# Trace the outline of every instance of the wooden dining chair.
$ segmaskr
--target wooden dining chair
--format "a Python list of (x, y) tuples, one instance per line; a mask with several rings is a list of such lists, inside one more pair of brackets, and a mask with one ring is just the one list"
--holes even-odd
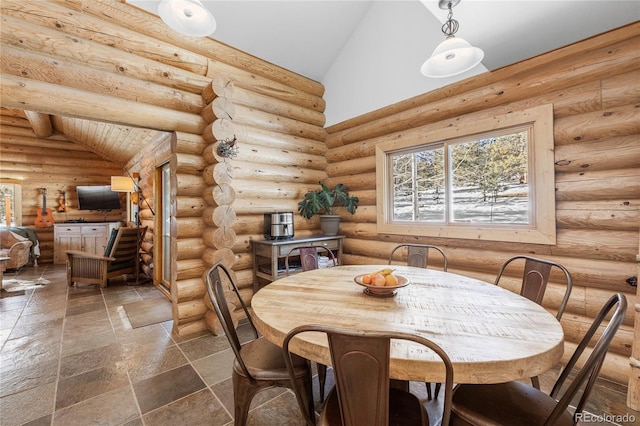
[[(570, 273), (565, 267), (558, 263), (550, 260), (538, 258), (526, 255), (516, 255), (506, 260), (501, 267), (494, 284), (498, 285), (503, 275), (507, 269), (511, 267), (520, 266), (523, 262), (522, 283), (520, 287), (520, 295), (529, 299), (542, 306), (542, 303), (552, 269), (557, 268), (564, 276), (566, 286), (563, 298), (556, 313), (556, 319), (560, 321), (570, 297), (572, 289), (572, 278)], [(540, 389), (538, 377), (531, 377), (532, 383), (535, 388)]]
[[(250, 314), (228, 269), (220, 263), (216, 263), (208, 272), (206, 278), (206, 285), (209, 298), (233, 351), (235, 356), (232, 375), (234, 402), (234, 425), (239, 426), (244, 426), (246, 422), (250, 405), (253, 398), (260, 391), (273, 387), (292, 387), (292, 377), (300, 393), (301, 402), (312, 416), (314, 412), (310, 364), (308, 360), (297, 356), (289, 359), (290, 368), (287, 367), (281, 348), (265, 339), (259, 335)], [(233, 291), (247, 318), (254, 335), (253, 340), (241, 344), (235, 329), (225, 294), (226, 287)]]
[[(319, 268), (319, 253), (326, 253), (328, 258), (331, 260), (333, 266), (337, 266), (337, 260), (332, 250), (322, 245), (309, 245), (307, 246), (300, 246), (292, 248), (285, 257), (285, 272), (288, 277), (290, 274), (290, 257), (299, 256), (302, 272)], [(326, 382), (327, 366), (319, 363), (317, 363), (317, 367), (319, 384), (319, 397), (321, 402), (324, 401), (325, 387)]]
[[(435, 245), (423, 244), (399, 244), (392, 250), (388, 260), (388, 264), (391, 265), (394, 259), (394, 254), (400, 250), (406, 249), (407, 253), (406, 257), (408, 266), (423, 268), (427, 268), (429, 261), (429, 254), (430, 250), (439, 253), (443, 261), (443, 271), (446, 272), (448, 267), (448, 260), (443, 250)], [(433, 396), (437, 399), (442, 384), (436, 382)], [(431, 383), (425, 383), (427, 391), (428, 399), (432, 399)]]
[[(400, 426), (429, 425), (429, 418), (424, 406), (416, 396), (407, 391), (390, 386), (389, 367), (391, 342), (395, 340), (408, 340), (427, 347), (441, 359), (445, 378), (445, 396), (442, 412), (441, 425), (448, 425), (451, 407), (453, 380), (453, 366), (447, 354), (435, 343), (425, 338), (408, 333), (376, 331), (362, 331), (319, 325), (304, 325), (295, 328), (288, 333), (283, 342), (283, 350), (288, 368), (292, 377), (295, 372), (294, 357), (290, 348), (295, 348), (297, 339), (303, 339), (302, 333), (320, 332), (325, 334), (328, 340), (335, 380), (335, 385), (330, 392), (320, 414), (318, 425), (323, 426), (380, 426), (395, 425)], [(294, 390), (301, 410), (306, 419), (308, 425), (316, 425), (315, 418), (308, 416), (305, 405), (304, 393), (295, 383)]]
[(106, 287), (110, 279), (127, 274), (134, 274), (139, 273), (139, 243), (146, 233), (147, 227), (121, 227), (117, 229), (113, 229), (104, 251), (104, 255), (87, 252), (71, 250), (66, 250), (67, 260), (67, 280), (69, 287), (76, 283), (97, 284), (102, 288)]
[[(474, 425), (518, 425), (573, 426), (578, 423), (584, 407), (594, 385), (612, 340), (625, 315), (627, 304), (625, 297), (619, 293), (612, 296), (605, 304), (562, 371), (549, 395), (525, 383), (518, 381), (496, 384), (462, 384), (457, 386), (453, 396), (451, 419), (451, 426)], [(571, 381), (567, 382), (568, 377), (574, 374), (573, 370), (578, 360), (611, 311), (613, 315), (584, 363)], [(569, 405), (577, 398), (578, 402), (573, 413), (569, 412)]]

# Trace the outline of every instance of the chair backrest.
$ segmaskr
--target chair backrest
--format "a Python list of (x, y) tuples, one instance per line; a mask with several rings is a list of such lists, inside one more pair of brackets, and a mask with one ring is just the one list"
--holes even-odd
[(444, 251), (437, 246), (425, 244), (402, 244), (395, 247), (392, 251), (389, 257), (388, 264), (392, 263), (394, 255), (396, 251), (405, 248), (407, 249), (407, 265), (415, 267), (427, 268), (429, 260), (429, 251), (432, 250), (439, 252), (443, 259), (443, 271), (446, 272), (448, 267), (448, 261)]
[[(550, 394), (553, 398), (558, 399), (558, 404), (547, 419), (545, 425), (553, 425), (577, 395), (579, 390), (586, 381), (582, 394), (576, 408), (575, 413), (581, 413), (594, 385), (612, 340), (623, 320), (627, 309), (627, 300), (620, 292), (610, 298), (605, 304), (578, 346), (558, 378)], [(606, 327), (600, 336), (587, 359), (564, 391), (559, 400), (558, 395), (577, 362), (605, 319), (613, 309), (613, 314)]]
[(148, 227), (121, 227), (116, 230), (113, 230), (110, 238), (105, 248), (105, 256), (115, 258), (115, 260), (109, 263), (108, 271), (119, 271), (128, 268), (135, 268), (136, 256), (139, 256), (139, 245)]
[(572, 278), (569, 272), (565, 267), (558, 263), (550, 260), (532, 257), (525, 255), (517, 255), (508, 259), (503, 264), (495, 280), (497, 286), (506, 268), (514, 262), (524, 260), (524, 267), (520, 292), (521, 295), (541, 305), (544, 296), (551, 272), (554, 267), (560, 270), (564, 275), (566, 283), (565, 293), (557, 312), (556, 319), (560, 320), (568, 302), (572, 289)]
[(237, 360), (243, 370), (244, 374), (252, 381), (254, 380), (252, 376), (249, 372), (240, 354), (241, 344), (235, 328), (225, 293), (225, 286), (235, 293), (238, 302), (242, 307), (254, 334), (255, 338), (259, 337), (257, 330), (253, 322), (248, 309), (240, 294), (238, 288), (229, 271), (223, 264), (219, 262), (214, 265), (208, 272), (206, 278), (206, 285), (209, 298)]
[[(321, 332), (326, 334), (328, 340), (343, 426), (363, 425), (372, 426), (387, 426), (389, 419), (389, 367), (391, 340), (408, 340), (426, 346), (443, 361), (446, 376), (445, 385), (445, 396), (441, 424), (445, 425), (449, 423), (452, 397), (453, 377), (453, 367), (447, 354), (435, 343), (425, 338), (408, 333), (376, 331), (362, 331), (319, 325), (304, 325), (295, 328), (288, 333), (283, 343), (283, 351), (290, 376), (293, 372), (290, 345), (292, 339), (300, 333), (311, 332)], [(294, 389), (302, 413), (306, 413), (300, 389), (294, 384)], [(307, 417), (307, 424), (315, 424), (312, 420)]]
[(290, 257), (293, 256), (299, 255), (302, 271), (306, 271), (316, 269), (319, 267), (319, 253), (325, 252), (332, 262), (334, 267), (338, 264), (333, 251), (324, 246), (318, 245), (310, 245), (308, 246), (300, 246), (292, 248), (285, 257), (285, 267), (286, 275), (289, 275), (290, 271)]

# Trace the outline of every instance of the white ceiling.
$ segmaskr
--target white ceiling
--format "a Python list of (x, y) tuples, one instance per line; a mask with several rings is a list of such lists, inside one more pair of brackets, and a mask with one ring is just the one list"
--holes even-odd
[[(392, 54), (412, 56), (420, 52), (420, 58), (411, 58), (418, 68), (438, 43), (444, 39), (440, 26), (447, 18), (447, 10), (439, 9), (437, 0), (293, 0), (287, 1), (201, 0), (217, 19), (217, 29), (210, 37), (324, 84), (331, 95), (330, 85), (337, 86), (334, 75), (342, 75), (353, 80), (348, 85), (355, 85), (357, 77), (347, 75), (358, 66), (353, 61), (356, 53), (376, 51), (366, 42), (376, 37), (363, 37), (361, 33), (373, 30), (384, 34), (385, 40), (398, 38), (398, 49)], [(640, 20), (640, 0), (462, 0), (453, 10), (453, 17), (461, 23), (457, 35), (485, 51), (485, 57), (475, 73), (497, 69), (635, 21)], [(470, 76), (466, 73), (457, 78), (423, 83), (423, 79), (432, 80), (420, 75), (411, 83), (415, 88), (405, 88), (394, 100), (392, 93), (378, 103), (401, 100)], [(160, 0), (126, 0), (126, 2), (156, 14)], [(380, 20), (379, 10), (391, 11), (397, 9), (398, 13), (388, 13), (388, 24)], [(374, 100), (371, 105), (352, 112), (354, 114), (380, 107)], [(411, 11), (420, 16), (402, 17), (403, 11)], [(343, 111), (334, 121), (350, 118)], [(406, 7), (407, 3), (422, 3), (422, 7)], [(353, 93), (345, 96), (363, 98), (362, 93)], [(380, 8), (380, 3), (387, 3), (386, 9)], [(335, 105), (337, 100), (327, 99), (328, 109), (330, 100)], [(348, 63), (344, 56), (349, 56), (352, 62)], [(377, 55), (382, 56), (384, 52), (381, 48)], [(392, 61), (399, 62), (397, 55)]]

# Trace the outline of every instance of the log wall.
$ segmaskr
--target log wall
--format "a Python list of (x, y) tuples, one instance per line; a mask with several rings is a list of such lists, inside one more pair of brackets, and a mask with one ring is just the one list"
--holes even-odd
[[(560, 261), (572, 272), (575, 287), (562, 321), (568, 340), (566, 354), (572, 353), (572, 346), (612, 292), (624, 292), (630, 303), (629, 312), (606, 361), (603, 375), (620, 383), (627, 383), (629, 376), (629, 359), (633, 342), (635, 288), (626, 281), (637, 275), (636, 257), (639, 243), (640, 169), (640, 24), (635, 24), (502, 69), (475, 77), (344, 122), (328, 128), (327, 153), (329, 184), (344, 182), (361, 201), (355, 216), (344, 216), (340, 232), (346, 235), (343, 258), (348, 264), (383, 263), (396, 243), (429, 243), (441, 246), (447, 254), (450, 271), (493, 282), (501, 263), (511, 255), (524, 253)], [(445, 120), (463, 123), (467, 114), (476, 116), (500, 114), (552, 102), (554, 110), (555, 170), (557, 242), (555, 246), (380, 234), (376, 231), (375, 145), (382, 141), (400, 139), (406, 134)], [(561, 300), (562, 286), (555, 276), (543, 305), (553, 312)], [(504, 285), (515, 290), (520, 278), (511, 276)]]
[[(51, 0), (34, 3), (8, 0), (1, 3), (2, 83), (2, 106), (30, 110), (43, 115), (60, 115), (174, 132), (168, 144), (162, 136), (143, 147), (117, 171), (107, 171), (104, 176), (122, 175), (122, 167), (131, 174), (140, 173), (140, 184), (147, 203), (140, 212), (142, 224), (150, 227), (142, 246), (145, 272), (159, 280), (158, 271), (153, 271), (155, 220), (150, 208), (155, 209), (156, 167), (168, 161), (171, 169), (171, 280), (168, 294), (172, 300), (175, 333), (184, 335), (215, 327), (214, 321), (206, 321), (204, 274), (215, 262), (222, 260), (234, 270), (244, 298), (250, 302), (252, 285), (250, 248), (252, 238), (262, 238), (262, 212), (296, 209), (297, 201), (326, 175), (323, 85), (207, 38), (186, 37), (173, 32), (157, 17), (117, 0)], [(236, 136), (239, 149), (238, 159), (223, 159), (216, 154), (218, 141)], [(298, 235), (314, 233), (318, 225), (314, 221), (295, 227)], [(47, 136), (46, 129), (39, 130), (48, 143), (59, 135)]]
[[(69, 220), (77, 220), (81, 218), (88, 222), (121, 221), (125, 219), (126, 206), (124, 193), (121, 197), (122, 211), (113, 211), (106, 214), (93, 211), (78, 210), (76, 185), (110, 185), (111, 175), (121, 175), (123, 171), (120, 165), (102, 158), (88, 149), (75, 143), (60, 134), (45, 139), (38, 137), (34, 132), (31, 125), (23, 111), (1, 108), (0, 113), (0, 179), (20, 183), (22, 187), (22, 226), (34, 229), (38, 237), (41, 252), (38, 263), (53, 263), (54, 235), (53, 227), (37, 228), (34, 225), (37, 209), (42, 207), (42, 188), (47, 189), (47, 208), (51, 208), (55, 224)], [(65, 191), (67, 212), (57, 212), (63, 190)]]
[[(3, 109), (0, 145), (3, 155), (2, 172), (17, 178), (25, 171), (32, 174), (34, 186), (27, 191), (27, 215), (34, 215), (42, 182), (59, 182), (75, 186), (77, 182), (106, 183), (111, 175), (122, 174), (122, 166), (131, 172), (140, 172), (144, 196), (154, 205), (155, 167), (168, 160), (171, 166), (172, 275), (170, 294), (173, 306), (174, 331), (182, 335), (216, 327), (208, 318), (203, 277), (208, 267), (220, 260), (232, 266), (243, 295), (250, 302), (252, 282), (251, 239), (262, 238), (262, 213), (273, 211), (295, 211), (304, 193), (322, 180), (345, 183), (361, 201), (355, 216), (345, 216), (340, 233), (345, 234), (344, 263), (382, 262), (395, 243), (428, 241), (442, 246), (448, 254), (452, 271), (492, 281), (502, 260), (515, 253), (530, 253), (559, 260), (571, 270), (577, 285), (563, 322), (570, 344), (612, 291), (623, 291), (632, 300), (636, 292), (625, 280), (637, 274), (638, 226), (640, 195), (638, 124), (640, 50), (639, 23), (487, 74), (475, 77), (324, 129), (322, 85), (207, 38), (184, 37), (171, 31), (156, 17), (116, 0), (55, 0), (36, 2), (3, 0), (0, 30), (2, 52), (2, 95)], [(558, 245), (552, 246), (384, 235), (376, 233), (375, 143), (386, 138), (402, 137), (403, 131), (474, 113), (501, 113), (547, 103), (554, 104)], [(26, 109), (38, 114), (56, 114), (174, 132), (170, 143), (158, 141), (156, 149), (144, 149), (124, 166), (89, 155), (89, 151), (40, 125), (26, 131), (25, 117), (11, 115), (12, 109)], [(627, 382), (634, 319), (630, 312), (605, 365), (604, 374), (620, 383)], [(295, 233), (300, 236), (318, 234), (318, 221), (296, 218)], [(237, 139), (238, 157), (226, 159), (218, 154), (219, 141)], [(553, 282), (544, 305), (553, 311), (562, 290)], [(153, 232), (145, 239), (146, 267), (153, 265)], [(155, 226), (154, 219), (146, 205), (141, 213), (144, 225)], [(61, 164), (69, 160), (66, 174), (49, 160), (51, 155), (58, 155)], [(5, 153), (17, 157), (29, 147), (35, 147), (22, 161), (5, 159)], [(47, 124), (33, 116), (32, 123)], [(38, 154), (42, 149), (59, 154)]]

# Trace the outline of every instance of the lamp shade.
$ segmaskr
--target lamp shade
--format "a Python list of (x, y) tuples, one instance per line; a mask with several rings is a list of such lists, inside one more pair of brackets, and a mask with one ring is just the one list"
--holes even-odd
[(429, 59), (425, 61), (421, 68), (421, 73), (428, 77), (440, 78), (452, 76), (460, 74), (472, 69), (480, 63), (484, 56), (484, 52), (480, 49), (472, 46), (462, 38), (450, 37), (438, 45)]
[(158, 13), (163, 21), (171, 28), (177, 32), (184, 35), (198, 37), (203, 37), (212, 34), (216, 28), (216, 22), (214, 17), (210, 11), (202, 4), (200, 0), (163, 0), (158, 7)]
[(124, 176), (111, 176), (111, 190), (115, 192), (128, 192), (130, 193), (135, 192), (135, 188), (134, 181), (130, 177)]

